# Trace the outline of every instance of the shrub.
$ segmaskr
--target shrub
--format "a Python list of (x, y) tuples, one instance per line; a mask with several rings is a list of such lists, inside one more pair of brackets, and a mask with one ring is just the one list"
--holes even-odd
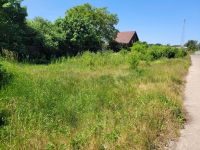
[(161, 50), (157, 47), (159, 46), (152, 46), (150, 47), (149, 47), (147, 51), (147, 55), (150, 60), (155, 60), (161, 58), (162, 56)]
[(137, 69), (139, 64), (140, 56), (141, 55), (137, 52), (132, 52), (130, 56), (129, 63), (130, 63), (130, 67), (133, 69)]
[(169, 58), (167, 59), (183, 57), (187, 55), (186, 51), (185, 51), (182, 49), (177, 48), (169, 46), (159, 45), (147, 45), (147, 43), (143, 43), (137, 42), (131, 47), (131, 51), (133, 52), (137, 52), (140, 56), (140, 59), (143, 60), (147, 61), (151, 60), (156, 60), (162, 58)]
[(178, 48), (180, 49), (177, 48), (177, 51), (175, 57), (178, 58), (185, 57), (187, 54), (186, 50), (182, 49)]
[(11, 74), (7, 73), (5, 69), (3, 68), (1, 64), (0, 65), (0, 88), (1, 88), (9, 82), (11, 78)]
[(162, 57), (172, 59), (170, 58), (175, 58), (175, 57), (177, 50), (178, 49), (174, 48), (167, 46), (168, 47), (164, 47), (162, 53)]
[(131, 48), (132, 51), (135, 51), (143, 53), (147, 50), (149, 46), (148, 45), (146, 42), (136, 42), (136, 44), (135, 42)]

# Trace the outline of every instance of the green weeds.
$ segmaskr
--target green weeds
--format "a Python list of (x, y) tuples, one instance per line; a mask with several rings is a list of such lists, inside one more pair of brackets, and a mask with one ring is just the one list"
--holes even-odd
[(0, 149), (100, 149), (156, 149), (162, 147), (169, 139), (177, 136), (178, 130), (184, 121), (184, 117), (182, 107), (182, 93), (181, 89), (184, 82), (184, 77), (190, 64), (189, 57), (170, 59), (162, 59), (145, 62), (138, 53), (125, 51), (120, 53), (105, 52), (96, 54), (87, 52), (81, 56), (77, 56), (73, 58), (63, 59), (48, 65), (37, 65), (21, 64), (5, 61), (0, 61), (5, 69), (1, 69), (1, 73), (5, 70), (11, 72), (14, 78), (0, 90)]

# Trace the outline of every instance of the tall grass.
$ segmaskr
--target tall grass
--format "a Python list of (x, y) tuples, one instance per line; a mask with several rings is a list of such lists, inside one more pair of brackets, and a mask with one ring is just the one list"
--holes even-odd
[(187, 72), (190, 62), (188, 57), (172, 59), (162, 59), (147, 63), (143, 61), (130, 62), (133, 53), (123, 51), (119, 53), (114, 53), (110, 52), (93, 54), (88, 52), (80, 56), (60, 60), (48, 65), (31, 65), (5, 61), (0, 61), (7, 72), (13, 74), (12, 82), (3, 87), (0, 91), (0, 111), (7, 124), (0, 125), (0, 149), (65, 149), (97, 149), (101, 150), (106, 149), (155, 149), (162, 148), (169, 138), (177, 137), (179, 127), (184, 123), (184, 117), (182, 107), (182, 88), (184, 84), (184, 77)]

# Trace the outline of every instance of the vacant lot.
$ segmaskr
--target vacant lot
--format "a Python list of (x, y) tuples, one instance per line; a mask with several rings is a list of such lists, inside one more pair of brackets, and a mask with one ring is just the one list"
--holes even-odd
[(0, 149), (65, 149), (157, 149), (163, 147), (169, 138), (177, 137), (178, 130), (184, 121), (184, 117), (182, 109), (182, 88), (184, 84), (184, 78), (188, 70), (190, 63), (189, 57), (173, 59), (162, 59), (151, 62), (140, 62), (138, 67), (131, 67), (127, 58), (129, 54), (121, 53), (112, 54), (114, 53), (96, 54), (87, 53), (82, 56), (78, 56), (74, 58), (60, 60), (49, 65), (38, 65), (22, 64), (5, 61), (0, 61), (4, 69), (0, 70), (7, 81), (2, 86), (0, 92)]

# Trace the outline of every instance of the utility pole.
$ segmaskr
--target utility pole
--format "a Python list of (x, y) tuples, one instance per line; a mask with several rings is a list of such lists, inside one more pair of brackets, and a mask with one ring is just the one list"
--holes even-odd
[(184, 21), (181, 35), (181, 43), (180, 44), (183, 49), (185, 42), (185, 29), (186, 23), (186, 19), (184, 19)]

